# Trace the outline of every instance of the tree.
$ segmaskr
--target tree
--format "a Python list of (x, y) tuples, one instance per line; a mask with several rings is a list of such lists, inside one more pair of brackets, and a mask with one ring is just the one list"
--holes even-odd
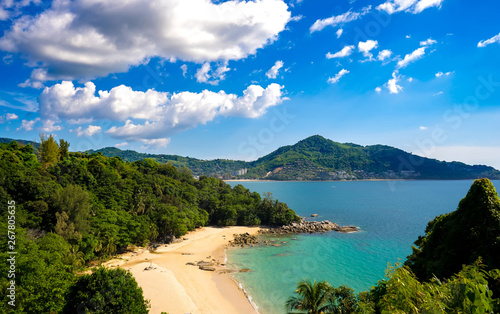
[(59, 144), (59, 157), (61, 160), (65, 158), (66, 157), (68, 157), (69, 153), (69, 146), (70, 146), (69, 142), (66, 141), (62, 139), (60, 139)]
[(47, 139), (47, 135), (41, 132), (40, 137), (39, 157), (42, 164), (49, 165), (54, 163), (59, 160), (59, 146), (51, 134)]
[(135, 314), (148, 313), (149, 301), (144, 300), (142, 290), (130, 273), (122, 269), (111, 269), (99, 268), (93, 274), (81, 276), (74, 285), (72, 285), (67, 296), (67, 302), (63, 309), (63, 313), (91, 313), (114, 314)]
[(448, 278), (462, 269), (462, 265), (472, 265), (480, 256), (489, 269), (500, 268), (500, 200), (492, 183), (487, 179), (479, 179), (473, 183), (465, 198), (461, 200), (456, 211), (437, 217), (427, 225), (425, 236), (417, 240), (413, 249), (413, 254), (408, 257), (406, 264), (417, 276), (421, 280), (430, 280), (435, 276), (441, 279)]
[(333, 310), (331, 301), (330, 299), (332, 288), (326, 281), (316, 282), (317, 281), (312, 282), (309, 280), (303, 280), (298, 283), (296, 291), (295, 291), (299, 296), (291, 296), (286, 302), (285, 308), (290, 313), (298, 313), (305, 312), (313, 314), (317, 314)]

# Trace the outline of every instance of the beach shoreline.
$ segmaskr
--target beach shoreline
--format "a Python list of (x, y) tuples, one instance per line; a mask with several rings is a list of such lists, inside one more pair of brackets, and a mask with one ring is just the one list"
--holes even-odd
[[(226, 248), (233, 235), (242, 233), (257, 234), (261, 227), (205, 227), (189, 233), (184, 236), (185, 240), (181, 242), (159, 247), (155, 252), (150, 252), (144, 248), (140, 248), (134, 252), (124, 253), (118, 258), (106, 262), (103, 266), (113, 268), (119, 267), (131, 272), (143, 291), (145, 299), (150, 300), (150, 314), (157, 314), (165, 312), (171, 314), (200, 313), (232, 313), (253, 314), (258, 313), (255, 306), (240, 284), (228, 272), (225, 266), (227, 261)], [(198, 261), (210, 261), (223, 266), (217, 266), (217, 271), (205, 271), (186, 263), (194, 263)]]

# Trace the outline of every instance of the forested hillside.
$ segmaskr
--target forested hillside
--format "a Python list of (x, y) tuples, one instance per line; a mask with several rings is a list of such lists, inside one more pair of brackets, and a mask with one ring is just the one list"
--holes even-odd
[(342, 180), (375, 179), (475, 179), (483, 177), (493, 179), (500, 179), (500, 171), (488, 166), (480, 165), (471, 166), (460, 162), (446, 162), (418, 156), (393, 147), (382, 145), (363, 146), (350, 143), (338, 143), (316, 135), (307, 138), (293, 145), (281, 147), (275, 151), (252, 162), (236, 161), (219, 159), (215, 160), (203, 160), (173, 155), (160, 155), (144, 154), (129, 150), (123, 151), (116, 148), (105, 148), (97, 151), (107, 156), (118, 156), (127, 161), (133, 161), (151, 158), (159, 162), (169, 162), (179, 167), (185, 166), (192, 170), (194, 175), (203, 175), (220, 177), (225, 179), (237, 178), (277, 180)]
[[(16, 272), (18, 312), (41, 313), (60, 312), (65, 303), (65, 297), (76, 280), (75, 273), (93, 261), (105, 258), (123, 250), (130, 245), (146, 245), (151, 242), (172, 240), (197, 227), (208, 225), (280, 225), (299, 220), (298, 216), (283, 203), (250, 191), (239, 185), (233, 188), (217, 178), (201, 177), (197, 181), (187, 168), (178, 168), (168, 163), (160, 164), (153, 160), (147, 159), (129, 163), (118, 157), (108, 158), (99, 153), (72, 153), (68, 151), (69, 143), (62, 140), (58, 143), (51, 137), (43, 138), (36, 153), (31, 145), (22, 146), (16, 142), (0, 144), (0, 196), (2, 221), (6, 222), (14, 216), (15, 226)], [(8, 257), (8, 239), (4, 235), (1, 239), (1, 258), (5, 261)], [(9, 284), (7, 277), (1, 276), (0, 285), (5, 292)], [(2, 313), (6, 308), (8, 299), (5, 294), (0, 307)], [(0, 233), (7, 235), (7, 223), (2, 223)], [(7, 275), (8, 265), (2, 262), (0, 271)], [(10, 213), (7, 204), (15, 204)]]

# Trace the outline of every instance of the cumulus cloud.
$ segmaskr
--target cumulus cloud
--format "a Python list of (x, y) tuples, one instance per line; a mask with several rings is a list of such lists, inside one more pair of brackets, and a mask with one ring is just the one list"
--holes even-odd
[(382, 90), (381, 87), (376, 87), (375, 90), (375, 92), (380, 93), (381, 93)]
[(411, 63), (421, 58), (425, 55), (425, 51), (426, 47), (420, 47), (411, 53), (406, 55), (405, 56), (403, 60), (398, 61), (397, 65), (397, 69), (405, 68), (407, 66)]
[(342, 69), (333, 77), (329, 77), (327, 81), (328, 83), (333, 84), (337, 83), (340, 79), (340, 78), (346, 74), (350, 73), (350, 71), (343, 69)]
[(424, 126), (420, 126), (419, 129), (423, 131), (428, 129), (428, 127)]
[(421, 41), (420, 44), (422, 46), (429, 46), (437, 43), (437, 41), (432, 39), (433, 38), (430, 38), (424, 41)]
[(391, 94), (398, 94), (403, 88), (399, 85), (398, 84), (399, 79), (400, 81), (399, 75), (396, 73), (398, 72), (393, 72), (392, 77), (385, 85)]
[(212, 70), (210, 64), (207, 62), (202, 65), (202, 67), (196, 72), (195, 76), (198, 82), (203, 83), (207, 83), (213, 85), (217, 85), (220, 81), (225, 79), (225, 73), (231, 70), (227, 65), (227, 63), (221, 64), (214, 70)]
[(256, 118), (266, 113), (268, 108), (280, 104), (284, 99), (281, 92), (282, 86), (274, 83), (265, 88), (255, 85), (251, 85), (239, 96), (221, 91), (217, 93), (205, 90), (199, 93), (185, 92), (171, 94), (164, 92), (159, 92), (151, 89), (145, 92), (135, 91), (123, 84), (108, 91), (98, 91), (96, 96), (96, 86), (91, 82), (87, 82), (84, 87), (75, 87), (72, 82), (64, 81), (59, 84), (45, 88), (39, 98), (40, 104), (40, 115), (47, 119), (79, 119), (91, 116), (95, 119), (105, 119), (113, 121), (126, 121), (125, 125), (113, 127), (106, 132), (116, 138), (121, 138), (129, 140), (136, 140), (160, 138), (207, 123), (219, 116), (236, 116), (250, 118)]
[(22, 83), (18, 84), (18, 86), (23, 88), (30, 87), (37, 89), (40, 89), (44, 87), (44, 84), (39, 81), (32, 81), (31, 79), (27, 79)]
[(477, 46), (477, 47), (481, 48), (485, 47), (490, 44), (495, 43), (495, 42), (500, 43), (500, 32), (499, 34), (489, 39), (482, 41), (479, 42)]
[(359, 42), (358, 45), (358, 50), (363, 53), (364, 56), (371, 60), (373, 56), (370, 52), (373, 48), (374, 49), (378, 47), (378, 41), (374, 40), (368, 40), (365, 42)]
[(423, 11), (428, 8), (435, 7), (440, 8), (443, 0), (389, 0), (377, 6), (377, 10), (382, 11), (382, 10), (388, 13), (388, 14), (392, 14), (403, 11), (408, 12), (415, 14), (421, 13)]
[(387, 59), (391, 57), (392, 53), (392, 51), (388, 49), (386, 49), (381, 51), (380, 51), (377, 57), (377, 59), (381, 61), (385, 61)]
[(330, 18), (316, 20), (314, 24), (310, 28), (310, 33), (316, 32), (321, 30), (328, 26), (335, 26), (353, 21), (358, 19), (369, 12), (371, 9), (371, 4), (369, 6), (362, 8), (361, 12), (355, 12), (349, 11), (340, 15), (336, 16), (328, 17)]
[(163, 0), (146, 2), (139, 0), (129, 0), (116, 5), (116, 1), (106, 0), (82, 1), (84, 0), (66, 1), (53, 1), (52, 7), (38, 15), (32, 16), (26, 15), (14, 20), (12, 27), (0, 39), (0, 49), (9, 52), (20, 53), (28, 58), (30, 66), (35, 67), (30, 78), (40, 81), (64, 79), (68, 80), (104, 76), (112, 73), (125, 72), (132, 66), (143, 64), (150, 58), (155, 56), (168, 60), (177, 59), (199, 63), (224, 60), (238, 60), (255, 53), (260, 48), (275, 41), (279, 33), (284, 30), (291, 17), (287, 4), (281, 0), (241, 1), (233, 0), (216, 3), (209, 0), (191, 0), (175, 1)]
[(37, 117), (36, 119), (32, 120), (22, 120), (22, 123), (20, 127), (16, 129), (16, 131), (25, 130), (25, 131), (29, 131), (33, 130), (34, 126), (34, 125), (41, 119)]
[(85, 136), (91, 136), (95, 134), (100, 133), (102, 130), (103, 129), (99, 126), (89, 125), (86, 129), (82, 129), (82, 127), (81, 126), (74, 130), (76, 131), (78, 137)]
[(170, 142), (170, 138), (159, 138), (157, 139), (156, 139), (149, 140), (145, 139), (141, 141), (145, 144), (142, 147), (141, 145), (141, 149), (148, 150), (153, 149), (166, 148), (167, 146)]
[(355, 46), (351, 45), (347, 45), (349, 46), (344, 46), (344, 48), (337, 52), (333, 54), (332, 55), (329, 51), (326, 55), (327, 60), (328, 59), (337, 58), (342, 58), (351, 55), (353, 51), (355, 48)]
[(341, 38), (340, 37), (343, 33), (343, 29), (338, 29), (336, 32), (337, 38)]
[(58, 122), (50, 119), (46, 119), (44, 120), (43, 121), (43, 125), (41, 129), (42, 130), (49, 133), (58, 131), (62, 130), (62, 127), (58, 125), (54, 125)]
[(284, 65), (283, 61), (279, 60), (277, 61), (276, 61), (274, 65), (267, 71), (265, 75), (269, 78), (272, 79), (274, 79), (278, 76), (279, 72), (279, 71), (283, 66)]
[(1, 116), (0, 117), (0, 123), (2, 123), (7, 122), (11, 120), (15, 120), (19, 118), (16, 114), (12, 113), (8, 113)]

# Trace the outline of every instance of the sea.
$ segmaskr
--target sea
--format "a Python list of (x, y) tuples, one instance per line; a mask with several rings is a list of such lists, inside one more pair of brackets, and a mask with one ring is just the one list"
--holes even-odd
[[(278, 237), (267, 236), (266, 240), (275, 245), (229, 249), (228, 254), (228, 267), (234, 269), (249, 268), (250, 272), (238, 273), (233, 276), (246, 292), (254, 306), (263, 314), (285, 314), (284, 303), (295, 292), (297, 282), (304, 279), (327, 281), (334, 286), (346, 285), (352, 288), (356, 293), (368, 290), (380, 280), (384, 279), (386, 270), (389, 264), (393, 265), (404, 262), (412, 252), (412, 245), (418, 237), (424, 235), (427, 223), (436, 216), (454, 211), (471, 186), (473, 180), (441, 181), (331, 181), (309, 182), (241, 181), (227, 181), (232, 186), (240, 184), (252, 191), (272, 193), (274, 198), (286, 203), (300, 216), (309, 218), (313, 214), (318, 214), (310, 220), (327, 220), (343, 225), (354, 225), (360, 227), (360, 233), (336, 233), (290, 235)], [(500, 187), (500, 181), (492, 181), (495, 187)]]

